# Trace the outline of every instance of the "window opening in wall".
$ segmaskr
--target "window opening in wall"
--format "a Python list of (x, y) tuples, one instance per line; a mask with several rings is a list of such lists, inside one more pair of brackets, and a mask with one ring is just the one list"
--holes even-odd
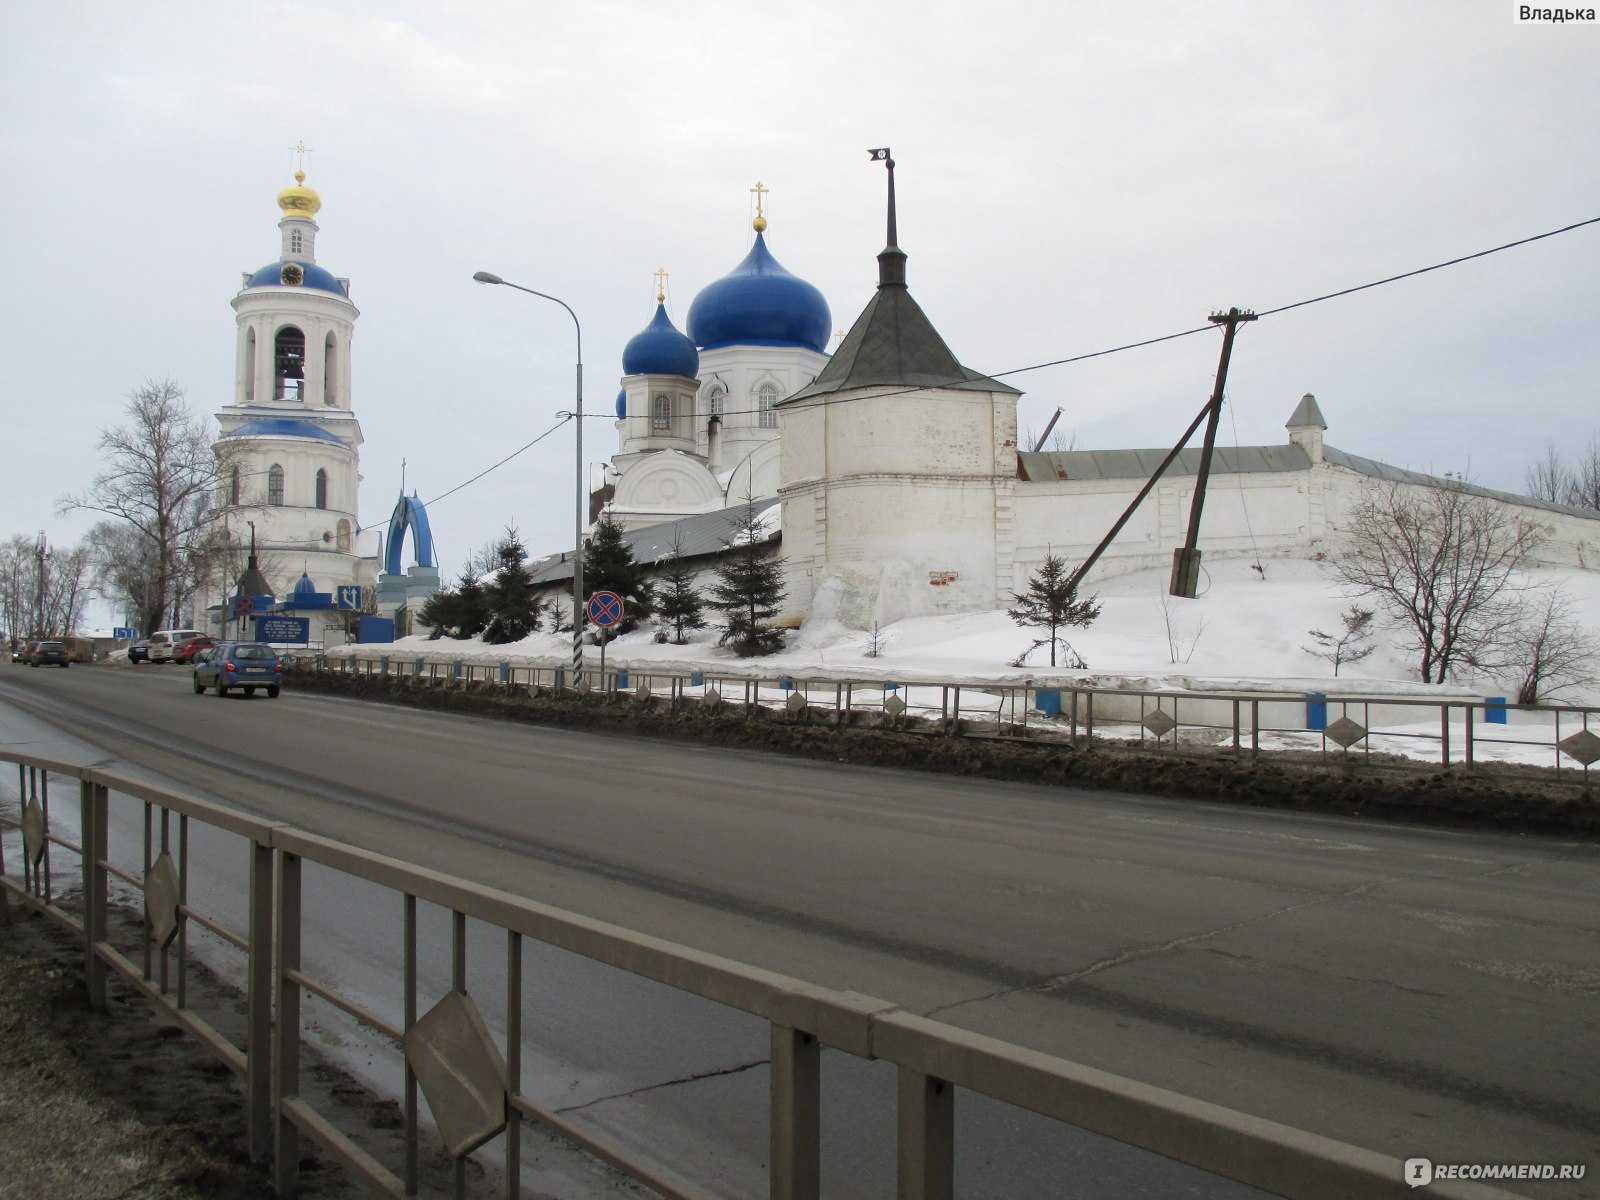
[(336, 528), (336, 544), (339, 551), (348, 552), (350, 548), (351, 525), (347, 519), (340, 519)]
[(324, 355), (323, 404), (330, 406), (335, 405), (336, 401), (337, 356), (336, 358), (337, 342), (334, 334), (330, 331), (325, 340)]
[(720, 417), (724, 414), (726, 395), (726, 389), (719, 385), (715, 385), (709, 393), (709, 416)]
[(275, 464), (268, 470), (267, 495), (267, 505), (278, 506), (284, 505), (284, 471), (280, 465)]
[(229, 504), (237, 506), (241, 501), (241, 472), (239, 467), (236, 465), (231, 468), (229, 486)]
[(246, 356), (244, 386), (244, 398), (246, 403), (253, 403), (256, 395), (256, 384), (257, 344), (256, 333), (254, 329), (248, 329), (246, 333)]
[(302, 252), (302, 231), (298, 230), (292, 230), (290, 234), (290, 244), (291, 252), (297, 254)]
[(757, 391), (757, 407), (759, 414), (759, 426), (763, 428), (776, 428), (778, 423), (775, 406), (779, 398), (779, 389), (775, 383), (767, 382), (760, 385)]
[(663, 394), (655, 396), (652, 406), (652, 428), (656, 431), (670, 431), (672, 414), (671, 398)]
[(303, 399), (305, 350), (305, 337), (301, 330), (292, 326), (285, 326), (276, 334), (275, 351), (276, 399), (297, 400)]
[(327, 509), (328, 476), (325, 469), (318, 469), (315, 479), (315, 507), (319, 509)]

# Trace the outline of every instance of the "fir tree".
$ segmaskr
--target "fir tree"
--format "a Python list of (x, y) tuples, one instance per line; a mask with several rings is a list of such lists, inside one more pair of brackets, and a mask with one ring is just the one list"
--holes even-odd
[(686, 630), (702, 628), (707, 624), (703, 611), (704, 602), (693, 586), (694, 570), (682, 556), (681, 535), (675, 535), (670, 556), (660, 568), (659, 579), (661, 590), (657, 603), (657, 614), (674, 625), (674, 640), (676, 644), (686, 644)]
[(745, 657), (772, 654), (783, 648), (785, 633), (769, 624), (779, 611), (785, 596), (781, 572), (781, 560), (766, 551), (766, 534), (753, 503), (747, 501), (743, 516), (735, 522), (716, 570), (716, 582), (711, 589), (710, 604), (726, 614), (727, 627), (718, 644), (731, 644), (738, 655)]
[(435, 640), (453, 630), (457, 620), (459, 597), (455, 589), (444, 587), (427, 598), (417, 615), (418, 623), (430, 629), (429, 638)]
[(484, 586), (476, 566), (470, 563), (463, 569), (456, 591), (455, 628), (449, 633), (453, 638), (466, 639), (477, 636), (487, 626), (490, 615), (486, 601)]
[(483, 632), (483, 640), (490, 644), (506, 644), (522, 640), (537, 629), (542, 605), (535, 595), (532, 575), (526, 564), (526, 551), (515, 528), (507, 528), (505, 535), (495, 546), (496, 575), (483, 589), (484, 605), (488, 613), (488, 620)]
[[(1029, 578), (1027, 591), (1013, 594), (1017, 607), (1008, 609), (1008, 615), (1019, 625), (1049, 628), (1050, 666), (1057, 666), (1058, 630), (1064, 627), (1088, 627), (1100, 615), (1101, 607), (1094, 596), (1082, 601), (1077, 599), (1076, 587), (1064, 559), (1047, 550), (1046, 558), (1039, 571)], [(1085, 665), (1067, 645), (1077, 666)]]
[(645, 568), (634, 560), (632, 548), (625, 539), (625, 530), (609, 511), (602, 514), (593, 531), (585, 550), (583, 569), (585, 590), (590, 594), (604, 590), (616, 593), (624, 601), (624, 619), (611, 633), (628, 633), (655, 611), (654, 585), (646, 575)]

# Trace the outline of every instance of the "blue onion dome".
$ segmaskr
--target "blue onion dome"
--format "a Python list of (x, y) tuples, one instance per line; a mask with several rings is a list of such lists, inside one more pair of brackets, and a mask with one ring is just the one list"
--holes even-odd
[(763, 238), (764, 219), (758, 218), (756, 241), (746, 258), (726, 276), (708, 285), (696, 297), (688, 312), (687, 331), (702, 350), (727, 345), (799, 345), (824, 353), (833, 327), (831, 311), (818, 288), (788, 272), (770, 253)]
[(317, 593), (317, 588), (307, 572), (303, 572), (292, 591), (292, 598), (312, 597)]
[(674, 327), (659, 299), (656, 313), (649, 325), (629, 340), (624, 349), (622, 363), (624, 376), (647, 375), (670, 375), (693, 379), (698, 373), (698, 352), (691, 340)]
[(245, 283), (245, 289), (270, 286), (297, 287), (328, 292), (348, 299), (348, 294), (343, 284), (330, 272), (316, 264), (289, 259), (280, 259), (266, 265), (252, 274)]
[(615, 403), (615, 410), (617, 419), (622, 420), (626, 418), (626, 389), (619, 389)]

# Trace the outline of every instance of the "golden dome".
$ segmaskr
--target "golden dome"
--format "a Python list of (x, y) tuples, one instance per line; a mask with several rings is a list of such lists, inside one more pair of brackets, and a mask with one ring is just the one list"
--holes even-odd
[(768, 225), (768, 223), (764, 216), (758, 214), (754, 219), (752, 223), (753, 229), (758, 233), (764, 232)]
[(320, 196), (315, 190), (304, 185), (305, 174), (302, 169), (295, 173), (296, 184), (285, 188), (278, 193), (277, 202), (285, 217), (297, 217), (310, 219), (320, 210), (321, 204)]

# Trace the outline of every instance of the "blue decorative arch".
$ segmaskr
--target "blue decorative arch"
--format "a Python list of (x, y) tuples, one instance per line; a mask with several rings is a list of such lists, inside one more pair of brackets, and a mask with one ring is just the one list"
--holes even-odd
[(391, 517), (386, 544), (385, 571), (391, 575), (403, 574), (402, 557), (403, 540), (408, 529), (412, 537), (418, 566), (434, 568), (432, 537), (425, 508), (414, 492), (410, 497), (401, 495)]

